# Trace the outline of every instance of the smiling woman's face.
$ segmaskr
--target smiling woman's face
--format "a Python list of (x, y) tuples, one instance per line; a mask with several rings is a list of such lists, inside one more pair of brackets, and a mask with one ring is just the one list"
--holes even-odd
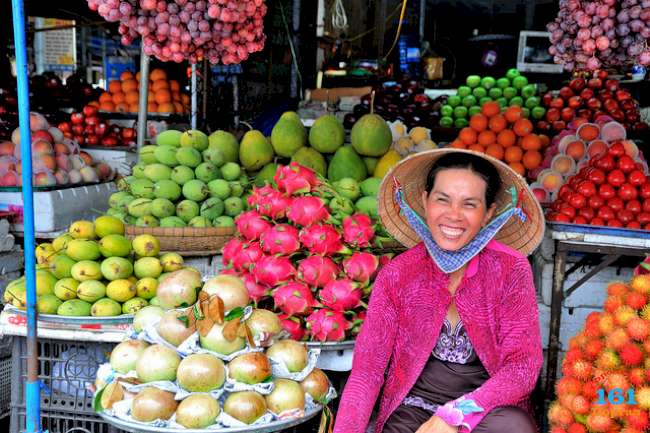
[(495, 208), (494, 204), (488, 208), (486, 202), (486, 194), (487, 184), (484, 179), (469, 169), (458, 168), (440, 170), (437, 174), (431, 193), (423, 192), (422, 197), (427, 224), (434, 240), (440, 248), (450, 251), (456, 251), (468, 244), (492, 217)]

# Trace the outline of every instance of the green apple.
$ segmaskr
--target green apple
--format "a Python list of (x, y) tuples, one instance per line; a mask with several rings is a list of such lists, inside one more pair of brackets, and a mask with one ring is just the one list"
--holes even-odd
[(472, 94), (471, 93), (472, 91), (470, 87), (466, 86), (460, 86), (457, 91), (457, 95), (462, 98)]
[(463, 118), (467, 117), (468, 112), (468, 108), (464, 106), (456, 106), (454, 110), (454, 116), (457, 118)]
[(486, 89), (482, 87), (477, 87), (473, 89), (472, 94), (477, 100), (483, 97), (487, 96), (488, 93)]
[(481, 107), (475, 105), (471, 107), (470, 107), (468, 111), (468, 113), (470, 117), (481, 112)]
[(503, 96), (503, 92), (501, 88), (495, 87), (491, 89), (490, 89), (488, 93), (491, 98), (496, 100), (497, 99), (502, 97)]
[(472, 106), (477, 104), (477, 99), (472, 95), (467, 95), (469, 96), (464, 97), (462, 101), (462, 105), (468, 108)]
[(453, 114), (453, 107), (449, 105), (446, 104), (441, 107), (441, 115), (444, 117), (451, 117)]
[(499, 98), (495, 101), (502, 107), (506, 107), (508, 105), (508, 101), (504, 98), (502, 97), (503, 98)]
[(507, 70), (506, 76), (509, 80), (513, 80), (515, 77), (520, 76), (520, 72), (515, 68), (514, 68)]
[(481, 81), (481, 85), (488, 90), (495, 86), (496, 82), (496, 81), (493, 77), (489, 76), (485, 76)]
[(442, 116), (439, 122), (439, 125), (442, 127), (448, 128), (453, 126), (454, 120), (453, 118), (448, 116), (444, 116), (443, 118)]
[(466, 78), (466, 85), (472, 88), (478, 87), (481, 81), (481, 77), (477, 75), (471, 75)]
[(525, 101), (525, 107), (531, 109), (540, 105), (540, 98), (534, 96), (527, 98)]
[(510, 81), (508, 78), (502, 77), (503, 78), (499, 78), (496, 83), (496, 87), (503, 90), (511, 85)]
[(452, 95), (451, 97), (450, 95), (446, 103), (452, 107), (456, 107), (460, 105), (462, 100), (460, 96), (456, 95)]
[(519, 75), (512, 80), (512, 85), (517, 89), (522, 89), (526, 86), (528, 85), (528, 81), (526, 77), (521, 75)]
[(469, 124), (468, 120), (464, 118), (459, 118), (454, 121), (454, 126), (457, 128), (463, 128), (468, 126)]
[(544, 107), (539, 106), (532, 108), (531, 114), (534, 119), (543, 119), (546, 113), (546, 109)]
[(514, 87), (508, 87), (504, 89), (503, 90), (503, 97), (509, 100), (514, 97), (517, 96), (518, 92)]
[(530, 117), (530, 109), (525, 107), (523, 109), (522, 107), (523, 117), (528, 118)]
[(522, 98), (519, 96), (515, 96), (509, 100), (509, 105), (512, 106), (523, 106), (524, 103), (523, 98)]
[(487, 96), (486, 97), (480, 98), (479, 103), (480, 106), (482, 106), (486, 103), (492, 101), (493, 99)]
[(525, 98), (529, 98), (535, 96), (537, 90), (535, 85), (531, 84), (528, 84), (521, 89), (521, 96)]

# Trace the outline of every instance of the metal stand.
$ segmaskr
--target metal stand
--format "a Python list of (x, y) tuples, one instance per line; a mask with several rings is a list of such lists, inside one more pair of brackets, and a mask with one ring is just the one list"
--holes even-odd
[(197, 69), (196, 64), (192, 64), (191, 67), (191, 128), (195, 131), (197, 128), (198, 112), (198, 99), (197, 76)]
[(137, 137), (137, 149), (139, 150), (144, 144), (147, 133), (147, 123), (148, 101), (149, 79), (149, 57), (144, 52), (144, 46), (142, 43), (141, 48), (140, 79), (138, 120)]

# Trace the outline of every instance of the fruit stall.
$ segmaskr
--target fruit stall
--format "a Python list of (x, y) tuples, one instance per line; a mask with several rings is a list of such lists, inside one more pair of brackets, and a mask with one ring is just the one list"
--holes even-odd
[[(362, 51), (348, 48), (347, 20), (359, 24), (363, 11), (342, 1), (310, 5), (259, 0), (88, 0), (74, 7), (91, 21), (71, 25), (92, 33), (100, 22), (104, 55), (102, 78), (97, 80), (93, 46), (73, 68), (54, 72), (32, 71), (31, 35), (22, 0), (12, 0), (15, 86), (0, 84), (0, 279), (3, 308), (0, 314), (0, 419), (8, 415), (7, 431), (96, 432), (330, 432), (378, 272), (406, 248), (389, 235), (377, 210), (381, 182), (396, 164), (412, 155), (444, 147), (472, 150), (503, 162), (525, 179), (545, 212), (546, 235), (530, 259), (535, 281), (545, 360), (533, 401), (540, 430), (549, 433), (640, 432), (650, 429), (650, 199), (648, 86), (650, 3), (639, 0), (581, 2), (570, 0), (555, 3), (544, 32), (520, 32), (542, 34), (543, 45), (519, 45), (519, 58), (509, 58), (491, 44), (474, 63), (474, 45), (466, 50), (415, 43), (414, 23), (420, 21), (419, 42), (426, 40), (427, 2), (399, 2), (391, 13), (385, 1), (377, 1), (374, 25), (367, 33), (377, 46), (378, 61), (364, 58), (369, 46), (360, 33)], [(299, 61), (310, 50), (326, 57), (313, 73)], [(270, 102), (260, 96), (285, 78), (288, 85), (280, 99)], [(248, 112), (252, 94), (268, 105), (263, 112)], [(269, 77), (260, 94), (249, 87), (261, 74)], [(394, 42), (385, 27), (397, 16)], [(325, 30), (313, 47), (307, 33)], [(233, 124), (214, 115), (231, 110)], [(453, 78), (436, 67), (453, 64)], [(484, 40), (511, 40), (503, 35), (485, 35)], [(223, 107), (209, 111), (217, 94)], [(529, 51), (547, 60), (541, 68)], [(318, 19), (306, 22), (304, 9)]]

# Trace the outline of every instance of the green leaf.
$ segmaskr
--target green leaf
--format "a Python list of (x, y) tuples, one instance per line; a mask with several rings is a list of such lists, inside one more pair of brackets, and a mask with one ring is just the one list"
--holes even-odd
[(264, 381), (260, 382), (262, 383), (269, 383), (273, 381), (273, 380), (272, 376), (267, 377)]
[(184, 325), (187, 329), (189, 326), (189, 318), (186, 316), (178, 316), (177, 319), (184, 324)]
[(97, 413), (101, 413), (105, 410), (104, 409), (101, 404), (101, 398), (106, 387), (104, 387), (95, 394), (93, 401), (93, 410)]
[(233, 309), (224, 317), (224, 321), (229, 321), (233, 320), (237, 318), (243, 317), (244, 313), (244, 309), (241, 307), (237, 307)]

